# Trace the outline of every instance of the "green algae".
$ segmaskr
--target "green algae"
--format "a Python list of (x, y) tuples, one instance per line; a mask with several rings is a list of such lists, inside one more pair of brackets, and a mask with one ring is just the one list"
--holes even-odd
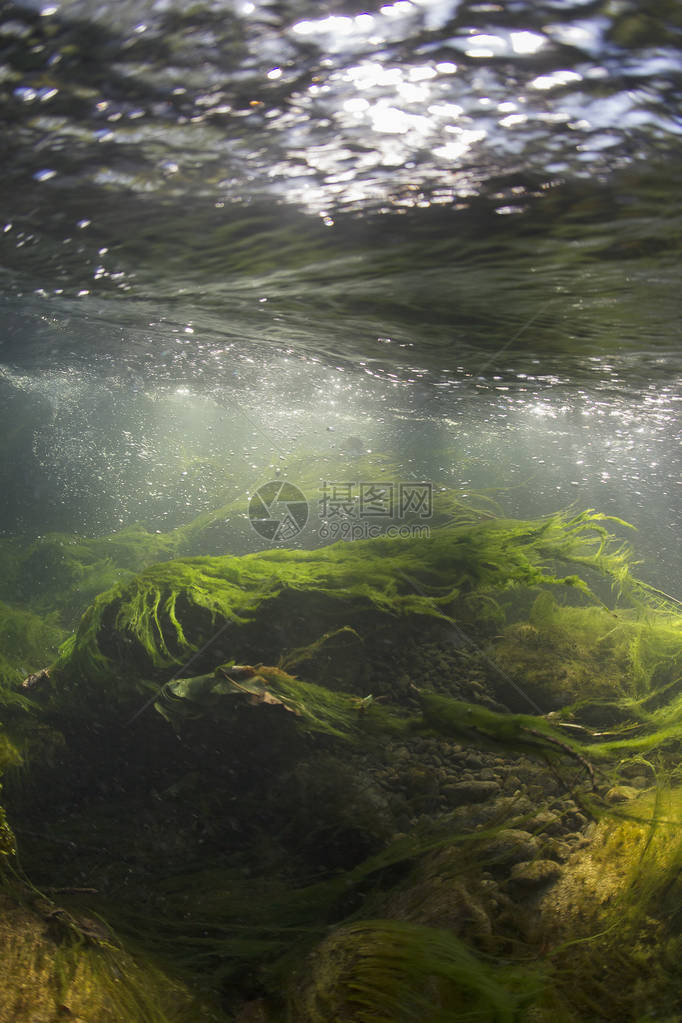
[(71, 625), (74, 619), (97, 595), (151, 563), (173, 556), (177, 548), (176, 536), (151, 533), (140, 526), (131, 526), (114, 534), (98, 538), (91, 538), (52, 533), (33, 540), (0, 539), (0, 599), (42, 615), (59, 614), (65, 624)]
[[(0, 871), (7, 858), (15, 856), (17, 848), (15, 836), (10, 826), (4, 807), (0, 803)], [(8, 737), (0, 722), (0, 777), (7, 768), (21, 764), (21, 756), (18, 750)], [(0, 795), (3, 787), (0, 783)]]
[(216, 1023), (227, 1019), (216, 1006), (193, 995), (184, 983), (160, 969), (149, 956), (134, 955), (125, 950), (115, 938), (93, 922), (78, 918), (46, 900), (28, 899), (25, 894), (3, 892), (0, 898), (0, 1017), (6, 1021), (69, 1019), (96, 1020), (100, 1023)]
[(308, 967), (309, 973), (292, 999), (291, 1018), (306, 1023), (325, 1023), (330, 1019), (342, 1019), (347, 1023), (454, 1023), (463, 1019), (490, 1023), (515, 1023), (523, 1007), (534, 1000), (541, 986), (540, 975), (510, 967), (491, 967), (448, 931), (395, 920), (363, 920), (338, 929), (316, 951)]
[(552, 950), (549, 961), (554, 990), (571, 1004), (576, 1019), (631, 1020), (675, 1019), (682, 994), (678, 965), (682, 923), (679, 906), (682, 841), (680, 837), (682, 794), (679, 788), (661, 774), (657, 785), (620, 809), (602, 817), (590, 844), (574, 857), (556, 886), (544, 896), (539, 908), (547, 922), (545, 928)]
[[(65, 625), (70, 627), (98, 594), (129, 578), (147, 566), (175, 557), (216, 556), (229, 552), (242, 554), (259, 546), (260, 540), (250, 524), (248, 497), (241, 495), (166, 532), (150, 529), (139, 523), (105, 536), (86, 536), (52, 532), (36, 537), (0, 537), (0, 601), (42, 614), (58, 612)], [(431, 526), (447, 523), (472, 523), (490, 517), (495, 508), (493, 500), (477, 494), (463, 501), (456, 490), (442, 490), (433, 495)], [(357, 477), (357, 473), (390, 483), (400, 474), (400, 467), (384, 457), (374, 455), (349, 464), (334, 462), (335, 477), (340, 480)], [(306, 494), (319, 493), (325, 476), (319, 474), (320, 453), (316, 451), (294, 457), (289, 464), (289, 472)], [(408, 510), (401, 524), (420, 522), (419, 514)], [(327, 460), (323, 459), (324, 471), (328, 472)]]
[(179, 725), (184, 718), (210, 714), (213, 718), (234, 721), (234, 702), (290, 714), (292, 723), (305, 733), (324, 734), (343, 739), (367, 740), (369, 735), (397, 734), (408, 729), (410, 722), (373, 702), (369, 704), (351, 694), (331, 691), (324, 687), (295, 678), (278, 668), (260, 665), (256, 668), (228, 664), (220, 666), (212, 674), (173, 681), (165, 685), (155, 705), (158, 711), (172, 723)]
[(561, 606), (550, 593), (543, 593), (535, 599), (526, 620), (508, 625), (495, 646), (495, 660), (515, 677), (522, 678), (526, 690), (549, 709), (576, 703), (582, 699), (634, 701), (648, 698), (653, 691), (662, 692), (682, 676), (682, 616), (665, 609), (623, 607), (613, 610), (599, 606)]
[(497, 713), (484, 707), (431, 693), (421, 693), (420, 698), (425, 725), (446, 736), (458, 739), (480, 747), (489, 747), (530, 754), (551, 763), (565, 757), (574, 758), (593, 780), (595, 773), (578, 746), (542, 717), (522, 714)]
[(41, 616), (27, 610), (0, 603), (0, 704), (11, 699), (11, 688), (27, 676), (54, 660), (58, 648), (65, 638), (66, 632), (60, 625), (56, 614)]

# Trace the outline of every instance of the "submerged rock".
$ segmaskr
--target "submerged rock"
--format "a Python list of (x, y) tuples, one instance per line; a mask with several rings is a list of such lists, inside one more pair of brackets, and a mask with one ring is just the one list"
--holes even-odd
[(606, 802), (613, 804), (627, 802), (636, 798), (642, 794), (640, 788), (632, 785), (621, 785), (612, 786), (607, 792), (605, 796)]
[(442, 791), (449, 804), (454, 807), (470, 804), (482, 803), (499, 793), (502, 789), (498, 782), (490, 781), (482, 781), (474, 779), (445, 786)]
[(539, 846), (539, 841), (537, 837), (524, 830), (510, 828), (506, 828), (501, 831), (486, 844), (485, 851), (486, 860), (490, 859), (492, 869), (513, 865), (520, 862), (529, 860), (537, 853)]
[(557, 879), (561, 874), (562, 868), (555, 860), (543, 859), (537, 859), (526, 862), (520, 862), (513, 865), (510, 874), (510, 880), (515, 884), (527, 888), (539, 887)]
[[(499, 608), (489, 597), (516, 586), (566, 586), (592, 600), (588, 587), (578, 575), (556, 576), (556, 556), (565, 562), (592, 563), (590, 540), (595, 528), (592, 517), (586, 513), (568, 521), (558, 516), (532, 523), (492, 519), (434, 530), (430, 537), (391, 537), (337, 544), (317, 550), (273, 550), (236, 557), (202, 557), (159, 563), (99, 596), (82, 617), (76, 635), (65, 645), (51, 674), (63, 700), (69, 692), (79, 701), (101, 706), (140, 695), (142, 682), (189, 674), (181, 667), (191, 660), (194, 675), (231, 659), (239, 663), (319, 666), (330, 687), (350, 689), (367, 660), (382, 660), (377, 635), (390, 647), (393, 633), (404, 640), (426, 622), (457, 622), (475, 631), (499, 618)], [(599, 565), (603, 572), (621, 568), (622, 558), (614, 554), (613, 567), (602, 552)]]
[(94, 936), (81, 925), (81, 921), (54, 906), (52, 914), (31, 905), (26, 893), (17, 893), (16, 897), (0, 894), (0, 1019), (14, 1023), (50, 1023), (58, 1019), (88, 1020), (103, 1023), (146, 1023), (152, 1020), (167, 1022), (180, 1019), (213, 1022), (226, 1019), (217, 1007), (192, 995), (185, 983), (165, 973), (150, 959), (132, 955), (106, 932)]

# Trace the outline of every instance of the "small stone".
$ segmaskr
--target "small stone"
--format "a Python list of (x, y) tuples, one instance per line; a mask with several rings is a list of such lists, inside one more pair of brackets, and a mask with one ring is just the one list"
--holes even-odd
[(531, 830), (539, 832), (546, 835), (555, 836), (563, 832), (560, 820), (558, 816), (550, 811), (546, 810), (542, 810), (533, 816), (528, 825)]
[(562, 817), (562, 824), (568, 829), (578, 831), (582, 829), (588, 822), (588, 818), (581, 812), (577, 810), (568, 810)]
[(497, 777), (495, 771), (491, 768), (484, 768), (479, 771), (478, 776), (480, 780), (485, 781), (497, 781)]
[(518, 790), (520, 790), (521, 782), (520, 778), (514, 774), (509, 774), (505, 780), (504, 786), (505, 790), (514, 793)]
[(592, 840), (595, 836), (597, 831), (597, 825), (596, 821), (592, 820), (588, 824), (583, 831), (583, 837), (588, 841)]
[(605, 797), (606, 801), (612, 804), (626, 802), (640, 796), (640, 790), (630, 785), (617, 785), (609, 789)]
[(499, 793), (500, 787), (497, 782), (489, 781), (469, 780), (445, 786), (442, 791), (451, 806), (461, 806), (467, 804), (481, 803)]
[[(567, 842), (554, 839), (547, 839), (543, 844), (542, 850), (543, 858), (556, 860), (561, 863), (568, 861), (573, 851), (572, 846)], [(581, 836), (576, 836), (579, 841), (583, 841)], [(585, 844), (588, 844), (585, 839)]]
[(486, 845), (484, 853), (485, 859), (491, 858), (495, 867), (507, 866), (530, 859), (537, 854), (539, 842), (537, 838), (524, 830), (508, 828), (501, 831)]
[[(655, 780), (655, 773), (654, 769), (650, 764), (642, 762), (634, 762), (636, 763), (624, 764), (619, 767), (619, 774), (624, 778), (629, 780), (639, 776), (644, 776), (648, 778), (648, 784), (651, 785)], [(631, 785), (634, 782), (630, 781)]]
[(538, 887), (556, 879), (561, 873), (561, 867), (557, 862), (547, 859), (537, 859), (535, 860), (516, 863), (512, 868), (510, 876), (511, 880), (517, 884), (526, 887)]

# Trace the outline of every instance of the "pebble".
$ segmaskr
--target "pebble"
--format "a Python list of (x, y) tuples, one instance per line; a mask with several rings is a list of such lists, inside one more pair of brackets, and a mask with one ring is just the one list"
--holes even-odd
[(641, 794), (640, 790), (630, 785), (617, 785), (609, 789), (605, 797), (607, 802), (613, 804), (626, 802), (635, 798)]
[(655, 772), (653, 767), (647, 763), (641, 762), (621, 765), (619, 768), (619, 773), (623, 778), (628, 779), (630, 784), (634, 783), (630, 779), (643, 776), (648, 777), (648, 785), (653, 784), (655, 777)]
[(588, 818), (581, 812), (577, 810), (570, 810), (562, 815), (562, 822), (567, 829), (574, 831), (579, 831), (587, 824)]
[(556, 836), (562, 834), (564, 831), (559, 818), (556, 814), (548, 810), (542, 810), (534, 815), (529, 823), (529, 827), (534, 831), (537, 831), (550, 836)]
[(520, 829), (507, 828), (500, 831), (485, 847), (485, 859), (492, 858), (494, 867), (509, 866), (523, 861), (527, 861), (536, 855), (539, 847), (539, 842), (537, 838), (528, 832)]
[(556, 879), (562, 872), (561, 866), (553, 860), (545, 859), (537, 859), (530, 861), (516, 863), (511, 869), (510, 880), (516, 884), (528, 888), (540, 886)]
[(500, 786), (497, 782), (472, 779), (444, 786), (441, 792), (452, 807), (483, 802), (500, 792)]
[(504, 784), (505, 791), (509, 791), (513, 793), (521, 789), (521, 781), (518, 776), (514, 774), (511, 774), (506, 777)]
[(652, 780), (642, 775), (638, 775), (629, 779), (629, 785), (634, 788), (641, 790), (649, 788), (652, 783)]
[[(566, 862), (572, 854), (573, 849), (568, 841), (561, 841), (554, 839), (549, 839), (544, 843), (542, 848), (543, 858), (556, 860), (561, 863)], [(569, 838), (572, 836), (566, 836)]]

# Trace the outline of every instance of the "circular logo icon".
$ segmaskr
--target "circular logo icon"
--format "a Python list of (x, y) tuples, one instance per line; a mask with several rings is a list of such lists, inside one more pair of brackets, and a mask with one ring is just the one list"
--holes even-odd
[(309, 512), (308, 503), (302, 492), (295, 486), (288, 482), (275, 480), (262, 485), (253, 495), (249, 504), (249, 519), (254, 530), (262, 537), (271, 542), (289, 541), (301, 532), (307, 523)]

